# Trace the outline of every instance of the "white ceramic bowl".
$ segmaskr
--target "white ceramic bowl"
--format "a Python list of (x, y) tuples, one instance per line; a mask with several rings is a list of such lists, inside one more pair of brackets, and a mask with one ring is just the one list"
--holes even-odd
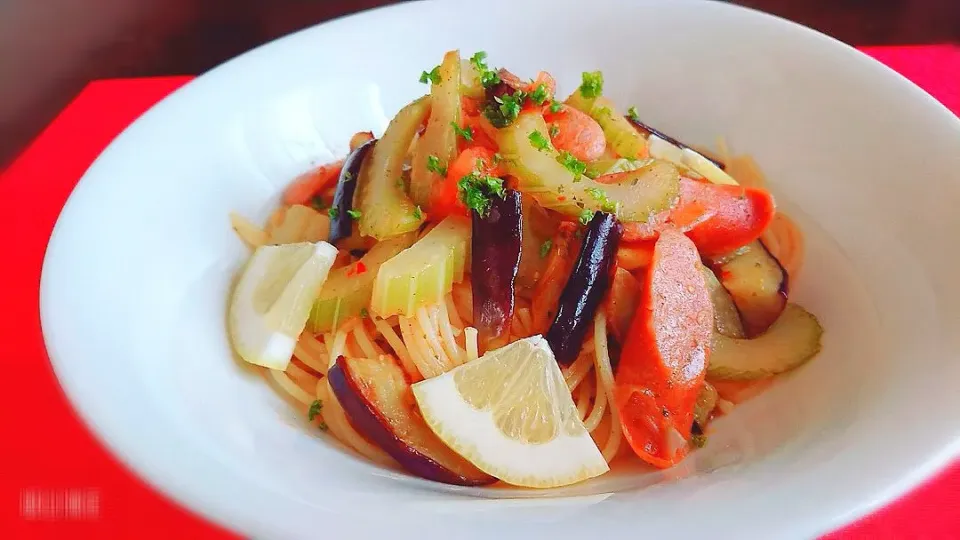
[[(420, 537), (581, 538), (613, 534), (659, 538), (802, 538), (837, 527), (903, 492), (945, 463), (958, 450), (960, 295), (954, 234), (960, 231), (960, 122), (940, 104), (892, 71), (828, 37), (776, 18), (726, 4), (689, 1), (492, 1), (479, 4), (408, 3), (319, 25), (254, 50), (197, 79), (156, 106), (118, 137), (89, 170), (67, 203), (52, 237), (43, 270), (40, 306), (44, 333), (56, 373), (84, 420), (125, 463), (166, 494), (229, 528), (260, 538)], [(456, 489), (377, 469), (306, 428), (265, 382), (234, 362), (224, 333), (227, 286), (247, 252), (229, 228), (228, 211), (263, 220), (291, 176), (345, 152), (349, 135), (362, 128), (382, 132), (386, 118), (426, 90), (416, 79), (449, 48), (489, 51), (490, 62), (530, 76), (543, 67), (557, 76), (562, 93), (574, 89), (583, 70), (603, 69), (607, 93), (620, 105), (637, 104), (647, 122), (688, 142), (707, 145), (723, 134), (735, 151), (752, 153), (772, 180), (780, 205), (798, 218), (809, 239), (809, 256), (793, 297), (819, 316), (826, 329), (822, 355), (719, 422), (707, 448), (667, 474), (627, 472), (568, 490), (526, 498), (530, 493)]]

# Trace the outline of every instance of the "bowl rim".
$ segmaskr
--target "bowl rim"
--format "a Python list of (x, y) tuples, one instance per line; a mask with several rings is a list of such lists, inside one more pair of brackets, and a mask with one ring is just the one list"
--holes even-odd
[[(56, 308), (50, 303), (51, 255), (57, 253), (57, 238), (63, 227), (62, 217), (69, 206), (76, 203), (75, 194), (96, 164), (102, 160), (116, 141), (122, 139), (135, 127), (164, 112), (165, 108), (193, 92), (195, 88), (217, 78), (258, 55), (265, 54), (308, 33), (325, 31), (337, 26), (368, 18), (374, 14), (398, 16), (407, 11), (414, 14), (424, 5), (441, 0), (414, 0), (376, 7), (325, 21), (274, 39), (236, 56), (188, 82), (158, 102), (117, 135), (78, 181), (61, 211), (47, 245), (41, 273), (39, 300), (41, 329), (51, 366), (56, 374), (63, 394), (89, 432), (124, 467), (146, 482), (155, 491), (208, 520), (230, 530), (249, 533), (249, 529), (240, 531), (234, 522), (227, 522), (226, 514), (215, 515), (211, 506), (201, 505), (171, 488), (170, 484), (145, 479), (139, 461), (126, 454), (122, 443), (114, 436), (109, 436), (102, 432), (89, 409), (81, 405), (80, 389), (61, 378), (63, 357), (70, 355), (58, 350), (50, 329), (51, 312)], [(872, 494), (863, 497), (859, 504), (832, 512), (803, 533), (819, 534), (848, 525), (893, 501), (927, 481), (943, 469), (960, 454), (960, 432), (950, 443), (927, 453), (925, 459), (899, 475), (899, 479)], [(723, 5), (717, 9), (737, 11), (768, 24), (780, 25), (783, 29), (801, 33), (812, 39), (830, 43), (839, 55), (842, 50), (848, 59), (896, 81), (902, 91), (909, 92), (909, 100), (918, 100), (948, 118), (956, 132), (960, 135), (960, 119), (942, 103), (898, 72), (851, 46), (823, 33), (795, 22), (753, 8), (712, 0), (673, 0), (674, 4), (702, 5), (706, 3)], [(641, 0), (648, 3), (656, 3), (663, 0)], [(544, 0), (524, 0), (534, 2)]]

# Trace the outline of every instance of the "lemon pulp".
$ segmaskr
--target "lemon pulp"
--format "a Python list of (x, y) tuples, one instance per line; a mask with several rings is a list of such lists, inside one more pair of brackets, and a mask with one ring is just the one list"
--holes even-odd
[(550, 347), (542, 336), (534, 336), (507, 345), (443, 375), (413, 385), (414, 396), (427, 423), (445, 443), (483, 471), (513, 485), (542, 488), (568, 485), (602, 474), (610, 468), (581, 421)]

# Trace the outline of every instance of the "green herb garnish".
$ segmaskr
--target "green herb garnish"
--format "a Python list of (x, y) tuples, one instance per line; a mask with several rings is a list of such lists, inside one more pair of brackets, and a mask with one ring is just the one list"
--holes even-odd
[(558, 125), (554, 124), (550, 124), (549, 129), (550, 137), (553, 138), (557, 136), (558, 135), (560, 130)]
[(499, 75), (496, 71), (488, 70), (481, 73), (480, 77), (481, 85), (485, 88), (491, 88), (502, 82)]
[(445, 176), (447, 172), (447, 168), (443, 166), (440, 160), (437, 156), (433, 155), (427, 155), (427, 170), (435, 173), (442, 176)]
[(543, 134), (536, 130), (534, 130), (529, 134), (528, 138), (532, 145), (537, 149), (542, 151), (550, 148), (550, 142)]
[(461, 137), (465, 140), (469, 142), (473, 142), (473, 135), (472, 128), (469, 126), (462, 128), (455, 122), (451, 122), (451, 125), (457, 135)]
[(482, 175), (475, 171), (463, 177), (457, 182), (460, 199), (468, 208), (475, 211), (482, 217), (487, 215), (491, 204), (490, 197), (497, 196), (504, 199), (506, 191), (502, 179), (487, 175)]
[(552, 240), (548, 239), (540, 245), (539, 253), (541, 258), (546, 258), (549, 253), (552, 247)]
[(706, 435), (700, 434), (696, 434), (691, 436), (691, 444), (697, 448), (702, 448), (706, 445), (707, 439)]
[(423, 71), (418, 81), (425, 84), (429, 83), (438, 84), (441, 82), (440, 70), (440, 66), (438, 65), (428, 72), (427, 71)]
[(606, 193), (602, 190), (595, 187), (585, 188), (585, 191), (598, 201), (606, 198)]
[(503, 128), (511, 124), (518, 116), (522, 108), (522, 105), (526, 96), (524, 92), (517, 89), (513, 95), (496, 96), (493, 103), (488, 104), (484, 111), (485, 116), (496, 128)]
[(542, 105), (549, 97), (549, 94), (545, 85), (546, 84), (541, 83), (530, 93), (529, 98), (532, 102), (538, 105)]
[(365, 307), (360, 310), (360, 317), (365, 319), (369, 317), (369, 313), (367, 307), (366, 309)]
[(322, 402), (319, 400), (314, 400), (310, 405), (308, 411), (308, 420), (312, 422), (315, 418), (320, 412), (323, 406)]
[(476, 68), (482, 86), (486, 88), (490, 88), (501, 82), (501, 80), (498, 73), (494, 70), (489, 69), (485, 60), (488, 54), (484, 51), (477, 51), (470, 59), (471, 64)]
[(582, 77), (582, 83), (580, 87), (581, 95), (586, 98), (596, 98), (602, 94), (603, 84), (603, 79), (602, 72), (598, 71), (593, 72), (583, 72)]
[(550, 108), (550, 112), (555, 114), (560, 112), (562, 107), (562, 103), (556, 100), (551, 103)]
[(562, 151), (556, 160), (575, 176), (575, 181), (579, 181), (581, 176), (583, 175), (587, 168), (586, 163), (578, 159), (569, 152), (567, 151)]
[(636, 106), (630, 106), (627, 112), (627, 116), (633, 121), (639, 123), (640, 121), (638, 111)]
[(601, 205), (601, 210), (605, 212), (612, 213), (616, 211), (617, 204), (608, 197), (607, 193), (604, 190), (594, 187), (584, 189), (586, 192)]
[(328, 216), (332, 219), (337, 219), (339, 215), (339, 209), (333, 206), (329, 208), (328, 212)]
[(357, 220), (363, 215), (360, 211), (351, 209), (347, 211), (347, 213), (352, 219)]
[(470, 58), (469, 62), (476, 67), (479, 72), (487, 68), (485, 60), (488, 54), (484, 51), (478, 51)]
[(589, 209), (583, 209), (580, 214), (579, 218), (579, 222), (584, 225), (588, 225), (592, 219), (594, 215), (594, 211)]
[(318, 426), (318, 428), (322, 431), (326, 431), (328, 430), (328, 426), (325, 422), (321, 422)]
[(413, 215), (417, 220), (422, 219), (422, 211), (420, 207), (421, 206), (416, 206), (414, 210)]

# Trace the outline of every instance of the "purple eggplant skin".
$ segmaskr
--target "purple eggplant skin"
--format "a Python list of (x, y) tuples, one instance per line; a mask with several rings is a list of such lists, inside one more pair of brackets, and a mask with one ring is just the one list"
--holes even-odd
[(363, 143), (350, 153), (345, 160), (338, 179), (331, 208), (331, 220), (329, 238), (329, 243), (334, 243), (351, 235), (351, 231), (353, 219), (349, 213), (352, 209), (355, 190), (363, 161), (378, 139), (372, 139)]
[(578, 356), (586, 334), (593, 322), (597, 309), (610, 286), (615, 265), (616, 254), (624, 229), (613, 214), (596, 212), (587, 227), (577, 260), (560, 297), (556, 316), (545, 336), (559, 364), (568, 367)]
[(729, 293), (739, 313), (747, 338), (755, 337), (766, 331), (779, 317), (786, 306), (789, 293), (789, 275), (779, 261), (769, 250), (761, 240), (757, 240), (722, 258), (707, 259), (706, 264), (714, 272), (721, 284)]
[(519, 191), (508, 189), (502, 199), (496, 196), (490, 198), (490, 208), (486, 215), (481, 216), (476, 210), (472, 210), (472, 263), (471, 261), (474, 323), (482, 344), (501, 336), (509, 329), (514, 314), (515, 282), (520, 263), (522, 222), (521, 195)]
[[(694, 149), (670, 136), (665, 134), (633, 117), (628, 115), (624, 117), (635, 127), (641, 131), (654, 135), (682, 149), (689, 149), (696, 152)], [(713, 163), (723, 171), (726, 167), (724, 163), (716, 159), (704, 155), (704, 157)]]
[[(382, 370), (374, 371), (373, 377), (359, 369), (363, 364), (393, 361), (382, 357), (375, 359), (358, 358), (347, 360), (341, 355), (328, 372), (328, 382), (350, 423), (359, 433), (374, 443), (392, 457), (409, 472), (426, 479), (454, 485), (477, 486), (493, 483), (496, 479), (484, 473), (446, 447), (424, 422), (420, 416), (412, 411), (416, 406), (404, 397), (409, 391), (409, 383), (397, 386), (395, 378), (406, 379), (399, 367), (394, 365), (393, 374)], [(399, 402), (412, 409), (406, 414), (398, 413), (395, 407)], [(394, 417), (387, 417), (392, 412)]]

